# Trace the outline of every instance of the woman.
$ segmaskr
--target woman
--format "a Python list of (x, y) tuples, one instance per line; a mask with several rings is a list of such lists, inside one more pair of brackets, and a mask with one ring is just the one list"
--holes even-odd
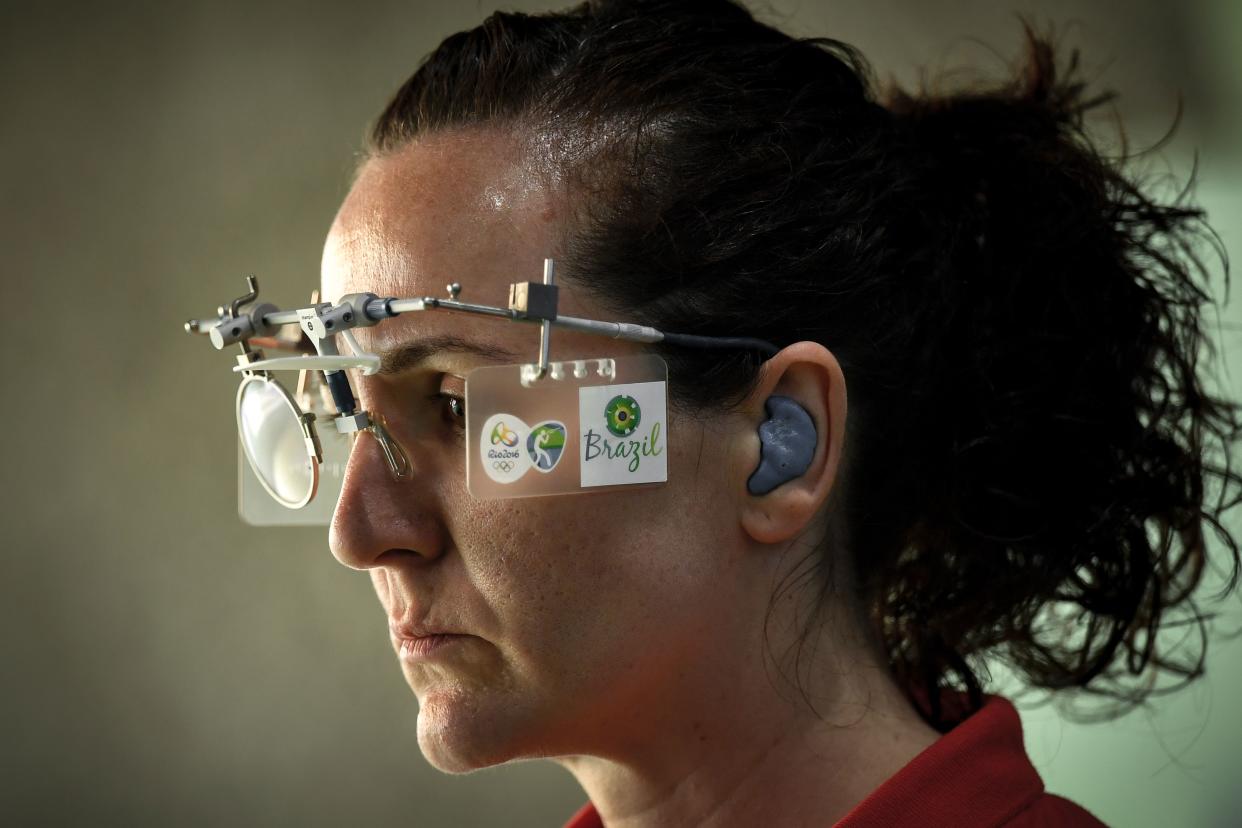
[[(1196, 209), (1153, 202), (1093, 148), (1080, 129), (1082, 113), (1096, 103), (1073, 78), (1058, 77), (1050, 46), (1028, 29), (1028, 63), (1010, 85), (946, 96), (875, 95), (862, 57), (842, 42), (790, 39), (726, 0), (697, 2), (594, 2), (540, 17), (501, 13), (443, 42), (387, 106), (325, 244), (324, 294), (439, 295), (448, 280), (464, 284), (463, 298), (493, 304), (548, 255), (560, 260), (561, 314), (639, 322), (672, 332), (768, 339), (780, 353), (641, 345), (570, 333), (553, 338), (553, 359), (658, 352), (669, 364), (668, 486), (604, 494), (484, 502), (468, 495), (462, 465), (463, 376), (474, 367), (529, 359), (532, 329), (471, 315), (415, 314), (357, 332), (364, 348), (390, 354), (388, 371), (358, 380), (365, 407), (383, 412), (416, 468), (412, 482), (395, 482), (372, 440), (355, 447), (331, 530), (331, 548), (341, 563), (370, 573), (419, 710), (419, 746), (433, 766), (454, 774), (521, 758), (550, 757), (573, 773), (590, 798), (571, 826), (1098, 825), (1084, 809), (1042, 791), (1009, 702), (984, 693), (979, 658), (1001, 657), (1038, 688), (1102, 691), (1132, 705), (1158, 672), (1191, 679), (1202, 669), (1201, 652), (1184, 664), (1158, 648), (1154, 632), (1178, 616), (1204, 624), (1190, 597), (1205, 565), (1205, 522), (1226, 541), (1224, 565), (1236, 575), (1238, 547), (1205, 506), (1209, 479), (1237, 484), (1238, 475), (1209, 461), (1210, 438), (1230, 444), (1237, 432), (1236, 405), (1204, 393), (1195, 370), (1200, 345)], [(792, 399), (813, 421), (816, 439), (805, 471), (761, 494), (747, 484), (764, 457), (759, 431), (772, 396)]]

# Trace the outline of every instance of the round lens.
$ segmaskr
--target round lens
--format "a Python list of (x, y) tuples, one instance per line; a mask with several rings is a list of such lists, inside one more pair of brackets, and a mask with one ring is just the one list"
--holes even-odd
[(288, 508), (300, 508), (308, 503), (314, 495), (318, 480), (318, 466), (308, 451), (303, 435), (299, 411), (286, 391), (274, 381), (258, 376), (245, 379), (238, 392), (237, 413), (239, 432), (244, 451), (257, 477), (272, 497)]

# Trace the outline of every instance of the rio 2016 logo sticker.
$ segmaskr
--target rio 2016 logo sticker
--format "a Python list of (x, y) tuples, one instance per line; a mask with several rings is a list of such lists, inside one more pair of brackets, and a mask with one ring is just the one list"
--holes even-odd
[(666, 383), (661, 380), (618, 385), (582, 387), (579, 392), (581, 487), (634, 483), (663, 482), (667, 480), (666, 427)]
[[(509, 428), (502, 419), (496, 423), (491, 432), (490, 441), (493, 445), (502, 444), (507, 447), (512, 447), (518, 444), (518, 437), (517, 433)], [(514, 421), (519, 422), (516, 418), (512, 418)]]
[(550, 472), (556, 467), (564, 453), (567, 431), (564, 424), (556, 421), (546, 421), (533, 427), (526, 440), (527, 453), (535, 469), (543, 473)]
[(493, 481), (504, 484), (516, 482), (531, 468), (531, 458), (529, 453), (521, 445), (532, 430), (519, 418), (511, 414), (501, 412), (494, 414), (485, 421), (479, 433), (479, 455), (483, 469)]

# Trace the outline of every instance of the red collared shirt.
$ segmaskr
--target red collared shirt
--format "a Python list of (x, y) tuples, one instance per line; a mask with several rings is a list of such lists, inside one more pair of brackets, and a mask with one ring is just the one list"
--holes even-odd
[[(834, 828), (913, 828), (1006, 826), (1010, 828), (1093, 828), (1104, 824), (1080, 806), (1045, 791), (1041, 779), (1025, 752), (1020, 719), (1012, 704), (1000, 697), (991, 695), (981, 709), (954, 727), (856, 805)], [(603, 828), (602, 820), (590, 801), (567, 822), (564, 828)]]

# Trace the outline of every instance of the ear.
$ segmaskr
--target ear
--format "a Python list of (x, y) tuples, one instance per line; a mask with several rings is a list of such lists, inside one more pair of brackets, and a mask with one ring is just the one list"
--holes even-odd
[[(845, 381), (840, 365), (833, 354), (817, 342), (801, 341), (786, 347), (764, 364), (754, 392), (746, 399), (734, 420), (739, 430), (733, 441), (734, 455), (730, 464), (733, 485), (739, 494), (741, 526), (751, 538), (762, 544), (775, 544), (794, 538), (807, 528), (826, 502), (836, 477), (843, 451), (847, 405)], [(763, 495), (751, 495), (746, 483), (761, 461), (760, 425), (768, 418), (765, 403), (772, 394), (790, 397), (802, 406), (810, 416), (816, 431), (816, 442), (812, 462), (804, 474), (780, 485)]]

